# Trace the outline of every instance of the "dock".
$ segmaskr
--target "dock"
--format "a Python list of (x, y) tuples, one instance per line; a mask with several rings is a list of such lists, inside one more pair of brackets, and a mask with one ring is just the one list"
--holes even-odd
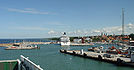
[(95, 44), (87, 43), (72, 43), (69, 45), (74, 46), (90, 46)]
[[(129, 66), (133, 67), (134, 65), (134, 63), (130, 61), (132, 60), (129, 58), (121, 57), (117, 55), (113, 54), (102, 53), (92, 52), (87, 51), (75, 50), (62, 50), (61, 48), (60, 52), (63, 53), (67, 54), (81, 57), (86, 58), (92, 59), (104, 62), (112, 63), (118, 65), (125, 66)], [(111, 57), (106, 57), (107, 55), (111, 55)]]

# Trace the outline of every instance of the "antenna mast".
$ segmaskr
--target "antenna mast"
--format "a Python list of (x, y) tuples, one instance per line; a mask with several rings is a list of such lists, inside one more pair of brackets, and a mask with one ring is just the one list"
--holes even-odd
[(124, 8), (122, 8), (122, 36), (124, 36)]

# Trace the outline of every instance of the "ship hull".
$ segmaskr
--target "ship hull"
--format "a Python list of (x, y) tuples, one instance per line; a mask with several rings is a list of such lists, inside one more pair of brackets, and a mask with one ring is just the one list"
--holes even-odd
[(61, 42), (60, 46), (61, 45), (62, 46), (66, 45), (70, 45), (70, 42)]

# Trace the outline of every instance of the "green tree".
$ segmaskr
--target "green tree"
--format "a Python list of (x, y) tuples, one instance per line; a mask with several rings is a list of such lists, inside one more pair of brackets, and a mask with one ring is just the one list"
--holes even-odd
[(74, 39), (78, 39), (78, 37), (70, 37), (70, 39), (71, 43)]
[(49, 40), (53, 40), (58, 41), (61, 39), (59, 38), (49, 38)]
[(99, 38), (93, 38), (93, 42), (101, 42), (101, 39)]
[(133, 33), (128, 36), (133, 40), (134, 40), (134, 34)]

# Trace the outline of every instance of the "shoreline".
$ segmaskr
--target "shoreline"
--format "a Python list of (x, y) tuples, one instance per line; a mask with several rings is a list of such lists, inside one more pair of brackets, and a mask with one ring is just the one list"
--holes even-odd
[(9, 43), (3, 44), (4, 43), (0, 44), (0, 47), (7, 47), (13, 45), (13, 43)]

